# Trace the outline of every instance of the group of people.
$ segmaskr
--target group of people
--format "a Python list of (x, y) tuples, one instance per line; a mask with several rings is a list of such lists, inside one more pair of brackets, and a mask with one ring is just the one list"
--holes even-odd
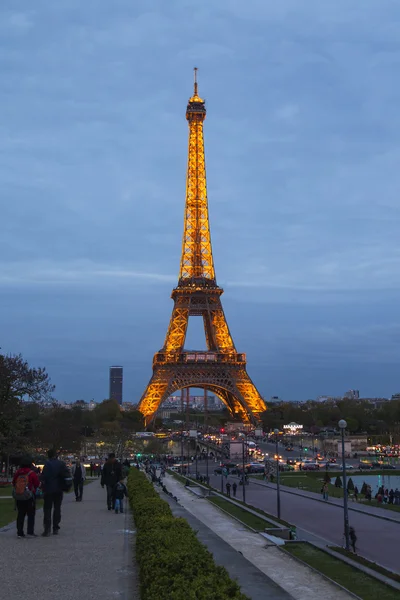
[(234, 499), (236, 497), (237, 489), (237, 483), (235, 482), (232, 484), (228, 481), (225, 486), (226, 490), (226, 493), (228, 497), (231, 497), (231, 488), (232, 490)]
[(114, 453), (110, 453), (106, 462), (103, 467), (101, 474), (101, 481), (100, 481), (102, 488), (106, 487), (107, 493), (107, 507), (109, 511), (114, 510), (116, 514), (124, 512), (124, 499), (127, 495), (127, 489), (124, 483), (125, 478), (122, 465), (116, 458)]
[(395, 490), (391, 489), (389, 490), (384, 488), (384, 486), (380, 486), (376, 495), (376, 498), (379, 503), (389, 504), (400, 505), (400, 491), (397, 487)]
[[(43, 495), (43, 537), (48, 537), (52, 534), (57, 536), (60, 529), (62, 500), (64, 492), (68, 492), (73, 485), (76, 502), (81, 502), (83, 498), (84, 483), (86, 479), (86, 470), (82, 461), (78, 457), (70, 470), (64, 462), (58, 459), (55, 449), (49, 449), (48, 454), (48, 459), (45, 463), (42, 471), (33, 465), (32, 458), (27, 456), (20, 461), (20, 467), (15, 471), (12, 482), (13, 490), (17, 513), (16, 525), (18, 538), (37, 537), (35, 530), (36, 500), (39, 495)], [(115, 454), (111, 452), (101, 471), (101, 486), (107, 488), (107, 508), (118, 513), (124, 513), (124, 499), (127, 495), (127, 489), (124, 483), (125, 469), (115, 458)], [(27, 518), (27, 534), (24, 533), (25, 518)]]
[(61, 506), (64, 492), (70, 490), (72, 483), (72, 476), (66, 464), (58, 459), (54, 449), (49, 449), (48, 454), (48, 459), (45, 464), (42, 472), (38, 474), (38, 470), (33, 466), (31, 457), (25, 457), (21, 460), (20, 467), (15, 473), (12, 481), (14, 498), (16, 503), (17, 515), (17, 538), (26, 538), (24, 531), (24, 521), (27, 516), (27, 537), (36, 537), (35, 530), (36, 498), (40, 489), (43, 493), (44, 502), (43, 507), (43, 524), (44, 528), (42, 536), (47, 537), (52, 534), (57, 535), (60, 529), (61, 513)]

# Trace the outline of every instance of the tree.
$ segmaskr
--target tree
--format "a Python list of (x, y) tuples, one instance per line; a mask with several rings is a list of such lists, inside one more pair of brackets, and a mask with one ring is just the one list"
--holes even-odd
[(340, 476), (339, 475), (336, 477), (335, 484), (334, 484), (336, 488), (341, 488), (342, 486), (342, 481)]
[(347, 484), (347, 491), (349, 492), (354, 490), (354, 484), (351, 477), (350, 477)]
[(51, 383), (45, 368), (33, 368), (19, 355), (0, 355), (0, 448), (7, 453), (16, 452), (20, 449), (23, 426), (24, 400), (30, 400), (36, 403), (52, 400), (52, 394), (55, 388)]
[(364, 480), (361, 490), (361, 494), (365, 495), (367, 491), (367, 485), (365, 481)]

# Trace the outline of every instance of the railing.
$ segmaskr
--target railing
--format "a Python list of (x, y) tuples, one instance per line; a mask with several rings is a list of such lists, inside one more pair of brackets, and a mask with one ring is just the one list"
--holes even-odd
[(234, 363), (246, 363), (246, 353), (237, 353), (233, 354), (210, 352), (190, 352), (177, 353), (157, 352), (154, 357), (154, 363), (176, 363), (185, 364), (214, 363), (221, 363), (225, 362)]

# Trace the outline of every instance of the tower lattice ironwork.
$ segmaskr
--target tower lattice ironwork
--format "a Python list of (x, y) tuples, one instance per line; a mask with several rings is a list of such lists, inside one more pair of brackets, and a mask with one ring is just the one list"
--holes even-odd
[[(139, 409), (143, 414), (147, 424), (151, 421), (161, 403), (176, 391), (191, 387), (208, 389), (223, 401), (233, 416), (239, 417), (246, 422), (254, 422), (259, 414), (266, 409), (264, 401), (246, 371), (246, 355), (237, 352), (225, 317), (220, 298), (223, 292), (216, 282), (209, 224), (203, 130), (203, 123), (206, 115), (205, 102), (198, 94), (197, 73), (195, 68), (194, 93), (187, 104), (186, 117), (189, 127), (189, 141), (183, 237), (179, 281), (171, 296), (174, 301), (174, 306), (163, 348), (154, 355), (152, 377), (140, 401)], [(184, 349), (189, 316), (199, 316), (203, 317), (207, 351), (191, 351)]]

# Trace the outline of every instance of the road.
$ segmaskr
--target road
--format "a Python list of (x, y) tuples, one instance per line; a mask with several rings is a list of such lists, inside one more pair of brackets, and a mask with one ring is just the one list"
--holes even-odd
[[(339, 546), (343, 545), (343, 512), (340, 508), (310, 499), (281, 491), (281, 518), (312, 534)], [(354, 527), (358, 539), (357, 546), (361, 555), (390, 569), (399, 572), (398, 543), (400, 531), (400, 524), (398, 524), (368, 515), (350, 511), (349, 515), (350, 525)], [(246, 488), (246, 502), (272, 515), (277, 516), (277, 498), (276, 489), (264, 487), (251, 482)], [(214, 476), (213, 473), (216, 463), (210, 461), (209, 466), (210, 482), (217, 490), (221, 490), (221, 475)], [(205, 473), (205, 461), (199, 461), (199, 472)], [(224, 476), (224, 483), (236, 481), (238, 484), (238, 478), (230, 476), (227, 480)], [(242, 487), (238, 485), (237, 497), (242, 501)], [(195, 473), (195, 464), (191, 470)]]

